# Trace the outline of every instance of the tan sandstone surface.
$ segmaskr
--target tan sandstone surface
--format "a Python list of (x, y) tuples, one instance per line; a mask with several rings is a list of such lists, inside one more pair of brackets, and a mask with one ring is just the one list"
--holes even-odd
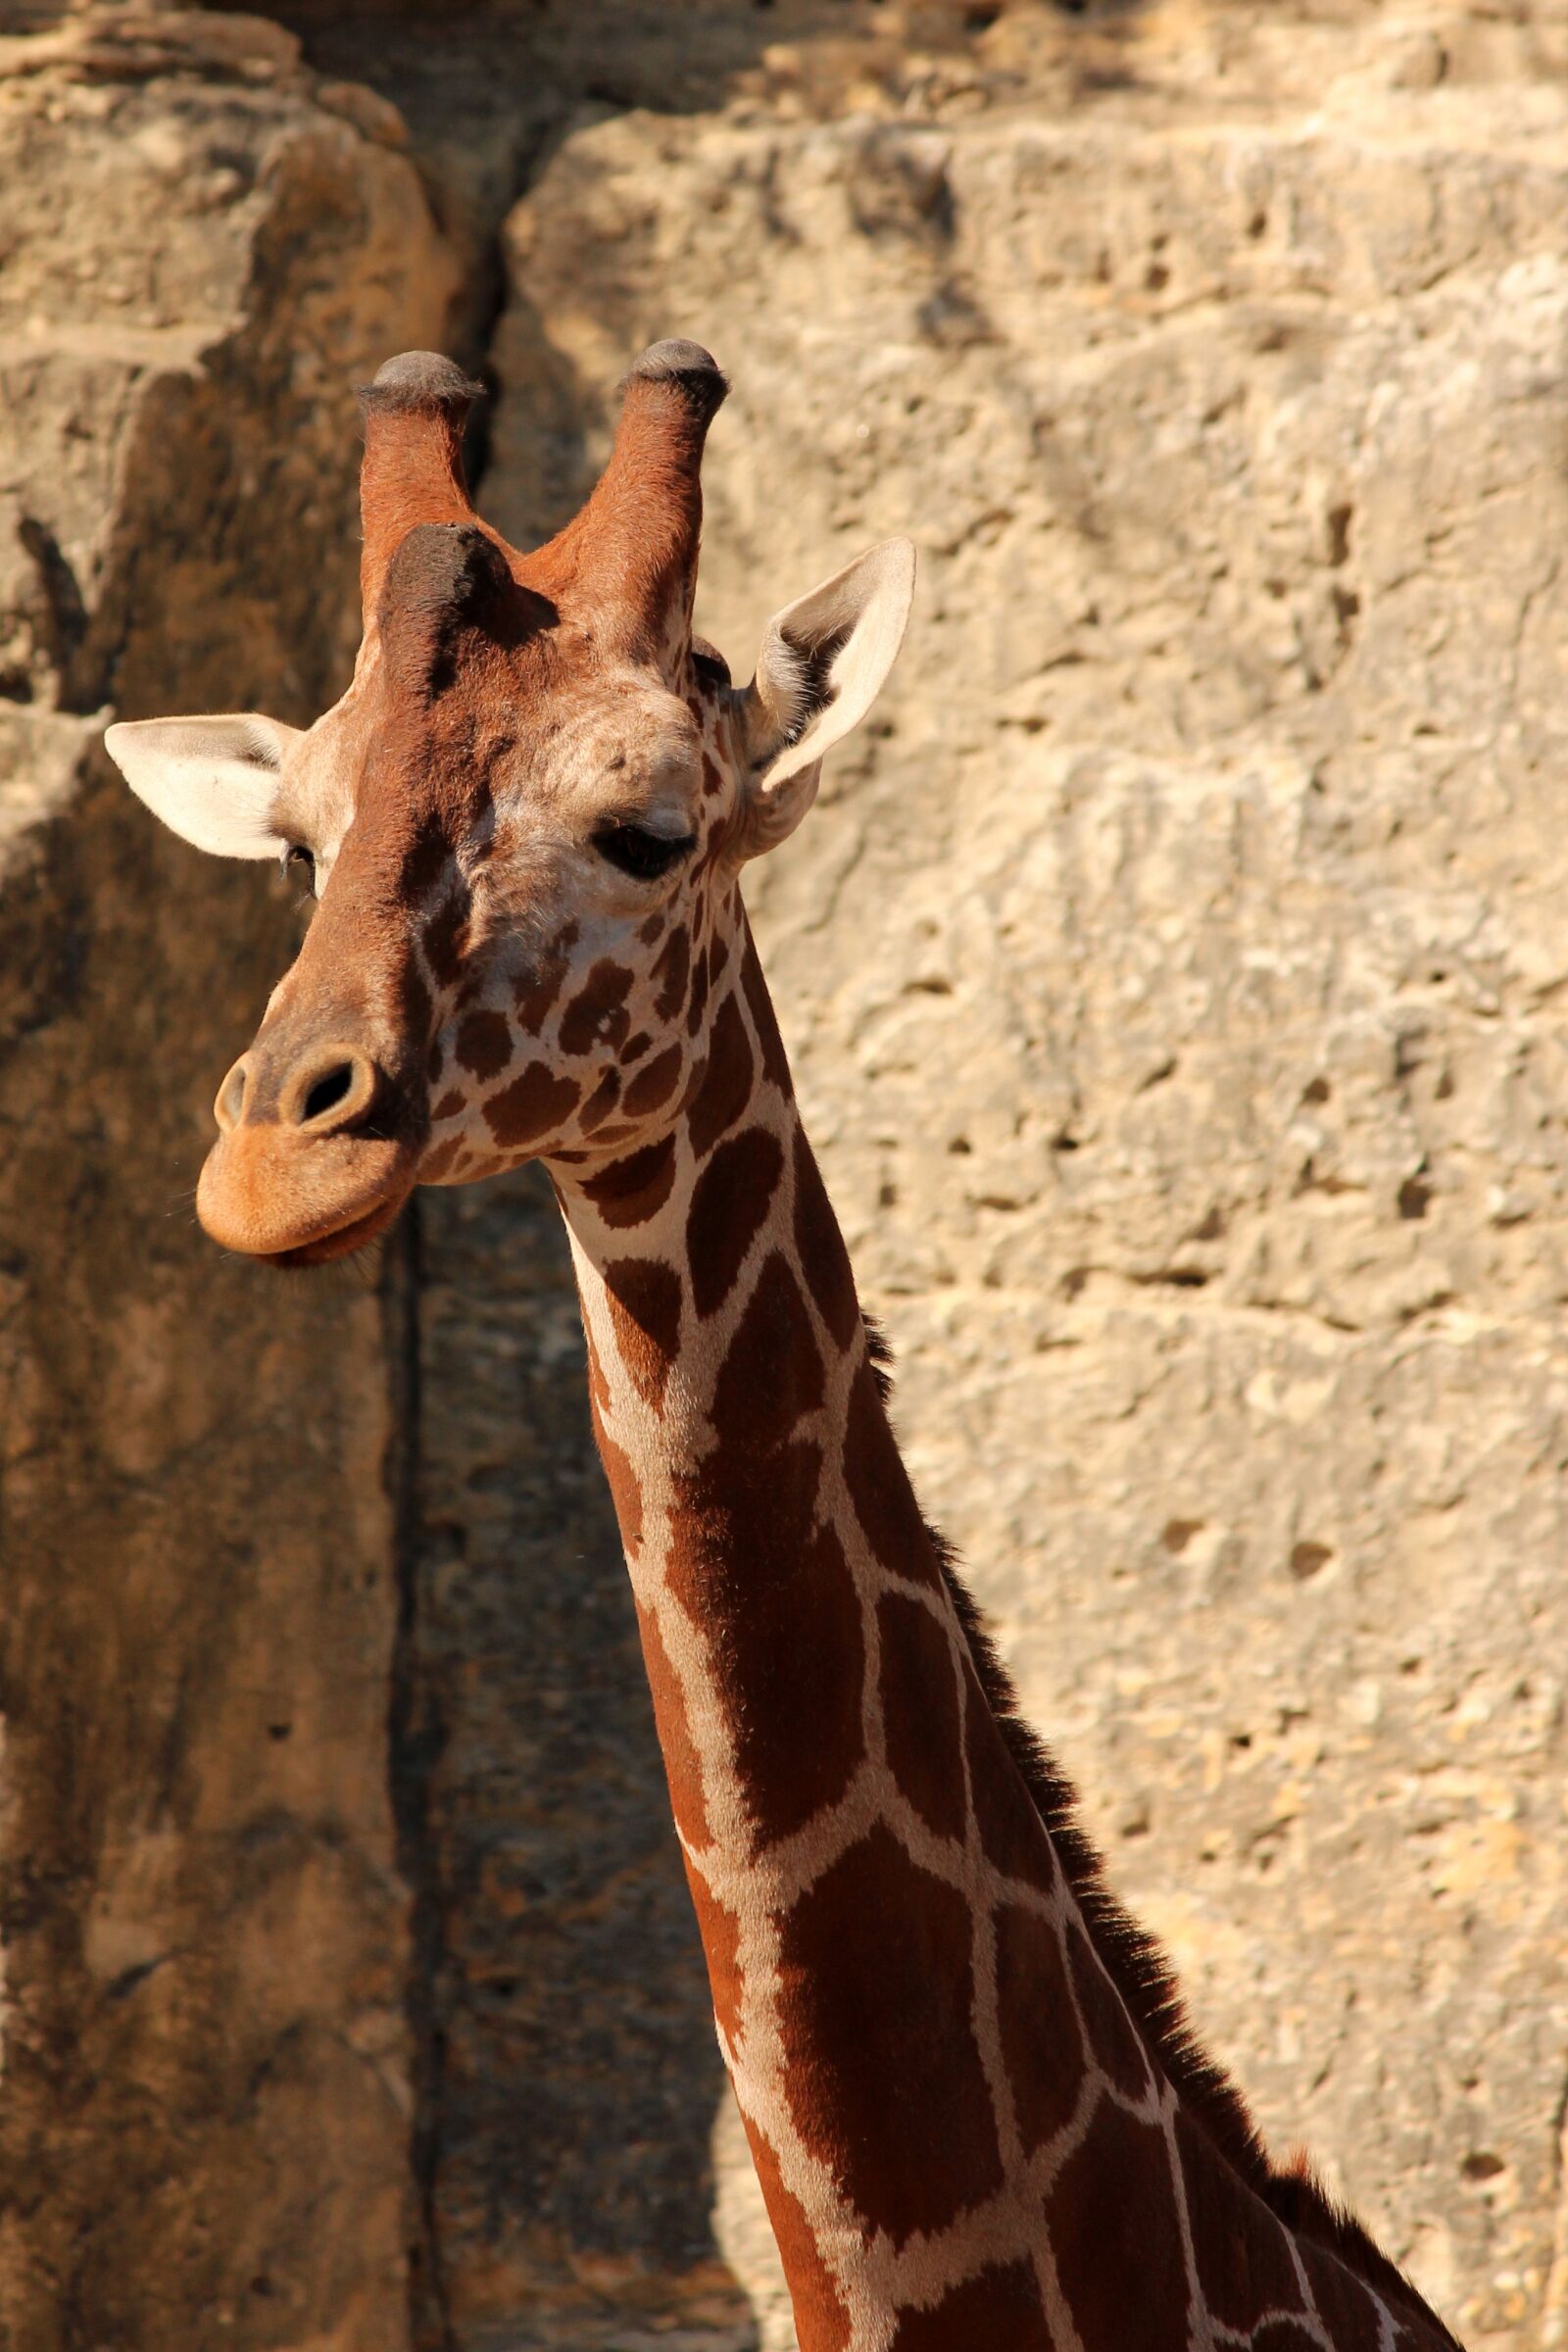
[(911, 530), (925, 559), (916, 623), (872, 741), (838, 763), (810, 827), (755, 883), (763, 954), (866, 1298), (898, 1344), (904, 1434), (929, 1507), (960, 1544), (1039, 1722), (1075, 1771), (1120, 1888), (1171, 1942), (1201, 2032), (1234, 2067), (1276, 2144), (1304, 2141), (1470, 2340), (1521, 2347), (1563, 2341), (1568, 1872), (1563, 1706), (1568, 1660), (1568, 860), (1564, 821), (1568, 93), (1483, 9), (1295, 30), (1215, 74), (1226, 11), (1191, 42), (1127, 46), (1125, 81), (1057, 110), (1007, 89), (1003, 42), (922, 111), (901, 93), (817, 121), (806, 61), (774, 60), (799, 121), (745, 93), (711, 119), (623, 114), (574, 129), (509, 224), (516, 324), (502, 319), (490, 510), (514, 536), (549, 518), (532, 394), (549, 370), (574, 414), (647, 337), (673, 327), (712, 344), (736, 384), (712, 437), (702, 625), (741, 666), (769, 609), (879, 534)]
[(202, 1240), (190, 1204), (214, 1088), (288, 952), (297, 917), (282, 883), (214, 866), (144, 820), (100, 752), (103, 718), (257, 701), (304, 720), (340, 685), (351, 647), (355, 457), (348, 384), (393, 345), (442, 334), (452, 270), (405, 156), (321, 97), (279, 26), (140, 9), (1, 40), (0, 917), (0, 1699), (6, 1723), (0, 1863), (5, 1995), (0, 2115), (0, 2338), (11, 2352), (180, 2351), (277, 2345), (381, 2352), (403, 2338), (408, 2295), (409, 1938), (385, 1752), (398, 1593), (389, 1574), (396, 1501), (385, 1481), (402, 1379), (376, 1287), (266, 1286)]
[(565, 1251), (539, 1184), (426, 1196), (377, 1278), (289, 1285), (217, 1257), (187, 1216), (213, 1091), (289, 949), (288, 895), (173, 845), (111, 787), (93, 747), (104, 715), (252, 701), (302, 719), (338, 689), (355, 633), (351, 381), (397, 346), (443, 339), (494, 382), (481, 504), (522, 540), (559, 521), (603, 455), (611, 386), (642, 342), (674, 331), (710, 342), (736, 384), (711, 437), (702, 624), (744, 673), (766, 613), (879, 534), (908, 529), (922, 549), (916, 626), (879, 715), (751, 896), (804, 1099), (869, 1304), (898, 1345), (900, 1421), (929, 1510), (961, 1545), (1036, 1718), (1076, 1775), (1119, 1889), (1173, 1947), (1199, 2023), (1281, 2148), (1303, 2141), (1473, 2346), (1528, 2352), (1568, 2344), (1568, 1846), (1563, 1720), (1568, 1652), (1568, 1021), (1561, 550), (1568, 506), (1568, 10), (1557, 0), (907, 8), (859, 0), (287, 10), (300, 36), (220, 11), (0, 9), (4, 441), (0, 1285), (7, 2014), (0, 2106), (0, 2339), (34, 2348), (781, 2352), (791, 2341), (717, 2063), (609, 1512), (589, 1446)]

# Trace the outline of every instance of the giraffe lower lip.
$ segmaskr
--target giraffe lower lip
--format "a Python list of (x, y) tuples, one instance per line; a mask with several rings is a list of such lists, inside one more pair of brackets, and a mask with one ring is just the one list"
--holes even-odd
[(413, 1188), (420, 1145), (351, 1136), (307, 1139), (274, 1124), (241, 1125), (219, 1140), (205, 1164), (196, 1194), (202, 1227), (220, 1246), (278, 1266), (308, 1267), (348, 1255), (376, 1237), (393, 1221)]
[(307, 1268), (320, 1265), (352, 1254), (381, 1235), (395, 1219), (407, 1196), (403, 1193), (329, 1233), (318, 1236), (308, 1242), (270, 1254), (267, 1262), (285, 1269)]

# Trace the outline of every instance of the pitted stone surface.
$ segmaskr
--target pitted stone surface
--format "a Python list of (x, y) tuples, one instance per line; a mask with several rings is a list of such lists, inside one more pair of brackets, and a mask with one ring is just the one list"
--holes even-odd
[[(1559, 4), (1375, 1), (967, 10), (737, 0), (426, 19), (299, 5), (313, 79), (289, 34), (217, 12), (18, 5), (0, 41), (0, 132), (25, 233), (8, 252), (1, 539), (18, 1369), (8, 1568), (15, 1819), (38, 1866), (8, 1920), (12, 2167), (38, 2188), (8, 2215), (6, 2322), (28, 2352), (96, 2330), (161, 2348), (200, 2309), (226, 2344), (395, 2342), (405, 2244), (422, 2232), (441, 2273), (416, 2307), (469, 2352), (653, 2343), (730, 2352), (753, 2332), (711, 2256), (703, 2158), (711, 2120), (717, 2238), (756, 2294), (760, 2342), (790, 2344), (738, 2118), (721, 2102), (700, 1972), (584, 1414), (580, 1344), (533, 1187), (424, 1202), (420, 1365), (443, 1396), (428, 1416), (396, 1762), (427, 1898), (406, 1971), (383, 1783), (391, 1529), (376, 1499), (345, 1534), (334, 1476), (388, 1435), (372, 1301), (262, 1287), (163, 1215), (201, 1156), (206, 1105), (287, 950), (264, 876), (220, 879), (81, 766), (100, 704), (123, 714), (250, 701), (304, 718), (352, 648), (353, 458), (348, 388), (393, 351), (442, 345), (476, 370), (490, 311), (487, 224), (543, 157), (513, 221), (486, 509), (517, 538), (558, 521), (598, 458), (596, 406), (650, 340), (691, 334), (736, 390), (715, 425), (700, 620), (745, 676), (762, 616), (885, 532), (923, 545), (916, 633), (883, 706), (890, 728), (829, 770), (822, 808), (760, 888), (760, 929), (825, 1172), (901, 1359), (900, 1420), (933, 1514), (962, 1543), (1039, 1720), (1082, 1783), (1121, 1892), (1170, 1937), (1202, 2028), (1281, 2146), (1304, 2138), (1474, 2345), (1524, 2352), (1564, 2344), (1562, 163), (1568, 23)], [(284, 2055), (239, 2123), (208, 2060), (218, 2020), (284, 1951), (292, 2020), (248, 2013)], [(57, 1787), (89, 1722), (84, 1811), (46, 1820), (26, 1792)], [(282, 1824), (223, 1882), (193, 1861), (250, 1819)], [(317, 1400), (319, 1445), (280, 1477), (302, 1384)], [(236, 1568), (236, 1515), (266, 1507), (269, 1535)], [(84, 1403), (112, 1335), (115, 1411)], [(38, 2151), (65, 2149), (90, 2231)]]
[(0, 2086), (0, 2338), (19, 2352), (219, 2345), (392, 2352), (407, 2339), (412, 2050), (407, 1915), (385, 1755), (396, 1617), (391, 1492), (399, 1351), (373, 1282), (315, 1293), (223, 1258), (200, 1236), (190, 1204), (216, 1084), (298, 935), (293, 889), (184, 849), (112, 781), (98, 744), (104, 718), (256, 704), (301, 721), (342, 681), (355, 575), (353, 382), (394, 346), (441, 337), (452, 272), (412, 166), (323, 104), (288, 34), (258, 21), (94, 7), (53, 32), (0, 38), (0, 172), (7, 219), (0, 294), (0, 1708), (5, 1713), (0, 1891), (6, 1991)]
[[(700, 625), (743, 676), (769, 607), (874, 537), (912, 528), (925, 560), (919, 608), (881, 739), (828, 772), (822, 808), (752, 894), (805, 1104), (867, 1296), (899, 1345), (901, 1423), (930, 1508), (961, 1545), (1041, 1723), (1077, 1775), (1122, 1893), (1171, 1939), (1202, 2032), (1237, 2071), (1276, 2145), (1303, 2140), (1470, 2341), (1525, 2352), (1568, 2322), (1559, 2136), (1567, 2063), (1568, 1838), (1561, 1801), (1568, 1492), (1564, 1121), (1562, 741), (1565, 104), (1556, 15), (1433, 9), (1255, 25), (1253, 12), (1161, 12), (1126, 37), (1124, 84), (1066, 108), (991, 85), (925, 110), (817, 105), (804, 47), (792, 123), (745, 89), (718, 115), (586, 122), (561, 144), (509, 231), (518, 302), (496, 344), (504, 383), (488, 509), (514, 537), (547, 526), (580, 484), (537, 388), (589, 411), (632, 348), (672, 326), (710, 345), (736, 386), (712, 435)], [(1022, 40), (1028, 12), (1005, 12), (990, 54)]]

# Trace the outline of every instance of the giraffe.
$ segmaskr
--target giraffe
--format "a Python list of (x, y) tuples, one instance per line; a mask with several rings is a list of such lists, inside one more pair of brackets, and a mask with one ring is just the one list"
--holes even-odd
[(564, 1209), (586, 1330), (591, 1414), (622, 1536), (677, 1834), (703, 1940), (718, 2037), (785, 2266), (803, 2352), (1433, 2352), (1455, 2341), (1390, 2261), (1299, 2166), (1272, 2165), (1235, 2089), (1192, 2039), (1164, 1961), (1109, 1895), (1063, 1776), (1030, 1732), (951, 1556), (922, 1517), (887, 1417), (888, 1371), (808, 1141), (741, 897), (740, 875), (807, 815), (826, 754), (865, 715), (898, 652), (913, 593), (913, 548), (881, 545), (774, 616), (746, 688), (692, 628), (705, 438), (727, 384), (706, 350), (673, 340), (644, 352), (626, 378), (612, 455), (585, 508), (544, 549), (520, 555), (472, 512), (460, 460), (460, 431), (475, 388), (438, 355), (403, 354), (363, 392), (363, 644), (350, 689), (308, 732), (251, 713), (117, 724), (107, 747), (148, 807), (199, 848), (300, 865), (318, 903), (299, 955), (220, 1091), (197, 1208), (216, 1241), (280, 1266), (312, 1266), (365, 1247), (420, 1184), (459, 1184), (538, 1158)]

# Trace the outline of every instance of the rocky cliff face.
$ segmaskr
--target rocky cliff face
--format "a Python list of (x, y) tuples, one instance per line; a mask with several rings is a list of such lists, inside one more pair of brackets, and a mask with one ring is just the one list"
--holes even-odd
[(402, 2335), (407, 2299), (408, 1937), (384, 1754), (396, 1620), (389, 1468), (402, 1375), (373, 1284), (322, 1291), (263, 1280), (204, 1245), (189, 1204), (213, 1089), (287, 955), (297, 916), (279, 883), (215, 867), (143, 820), (98, 749), (104, 716), (261, 702), (300, 720), (339, 688), (351, 643), (355, 434), (348, 385), (393, 345), (442, 334), (451, 269), (387, 110), (315, 86), (285, 32), (263, 23), (101, 11), (63, 30), (0, 42), (0, 182), (7, 192), (0, 346), (6, 440), (0, 528), (0, 882), (5, 947), (0, 975), (0, 1523), (6, 1790), (0, 1833), (7, 2006), (0, 2117), (0, 2337), (23, 2352), (93, 2345), (388, 2347)]
[(493, 510), (520, 537), (568, 499), (538, 427), (538, 385), (579, 415), (624, 351), (675, 323), (730, 360), (737, 389), (713, 435), (703, 624), (742, 666), (768, 609), (882, 532), (911, 528), (926, 557), (920, 614), (878, 738), (840, 766), (798, 853), (759, 875), (760, 930), (811, 1120), (867, 1295), (901, 1348), (904, 1430), (930, 1506), (961, 1544), (1040, 1721), (1063, 1748), (1126, 1894), (1171, 1940), (1201, 2030), (1247, 2083), (1275, 2141), (1304, 2140), (1470, 2337), (1525, 2346), (1563, 2328), (1563, 1678), (1568, 1549), (1563, 849), (1553, 814), (1563, 761), (1564, 87), (1542, 71), (1548, 26), (1450, 14), (1245, 31), (1220, 10), (1177, 39), (1127, 39), (1113, 84), (1054, 106), (1018, 20), (910, 88), (909, 68), (834, 108), (799, 50), (711, 119), (619, 114), (565, 138), (508, 228), (518, 306), (501, 324)]
[(1518, 2352), (1568, 2342), (1563, 1669), (1568, 1550), (1562, 583), (1568, 17), (1555, 5), (906, 8), (602, 5), (563, 11), (297, 11), (304, 45), (236, 18), (102, 11), (12, 50), (4, 125), (33, 189), (20, 267), (16, 581), (5, 599), (16, 763), (7, 963), (17, 1453), (6, 1497), (12, 1810), (9, 2285), (19, 2344), (94, 2340), (49, 2313), (69, 2291), (107, 2339), (298, 2345), (432, 2344), (789, 2344), (713, 2055), (609, 1520), (589, 1455), (565, 1258), (537, 1186), (427, 1198), (380, 1294), (260, 1285), (161, 1212), (198, 1164), (205, 1101), (287, 945), (287, 908), (177, 849), (101, 787), (89, 713), (256, 700), (299, 717), (331, 693), (352, 635), (352, 460), (340, 387), (391, 347), (446, 336), (495, 380), (483, 503), (520, 540), (559, 521), (602, 456), (607, 392), (641, 342), (673, 331), (709, 341), (736, 381), (712, 438), (702, 623), (743, 670), (766, 612), (879, 534), (910, 529), (923, 550), (920, 614), (883, 715), (753, 896), (783, 1022), (866, 1297), (899, 1343), (902, 1427), (930, 1510), (961, 1544), (1038, 1720), (1077, 1776), (1120, 1890), (1172, 1943), (1202, 2034), (1239, 2074), (1276, 2144), (1304, 2141), (1472, 2343)]

